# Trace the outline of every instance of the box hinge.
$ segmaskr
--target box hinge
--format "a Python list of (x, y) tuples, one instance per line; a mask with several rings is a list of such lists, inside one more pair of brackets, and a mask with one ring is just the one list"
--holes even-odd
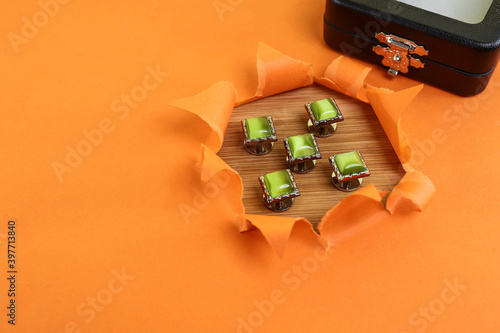
[(417, 68), (424, 68), (424, 63), (419, 59), (413, 57), (412, 55), (427, 56), (429, 52), (423, 47), (410, 40), (394, 35), (390, 35), (380, 32), (375, 36), (380, 42), (389, 46), (390, 47), (377, 46), (373, 47), (373, 51), (377, 54), (383, 56), (382, 64), (389, 67), (388, 73), (396, 77), (399, 72), (404, 73), (408, 73), (408, 67), (411, 66)]

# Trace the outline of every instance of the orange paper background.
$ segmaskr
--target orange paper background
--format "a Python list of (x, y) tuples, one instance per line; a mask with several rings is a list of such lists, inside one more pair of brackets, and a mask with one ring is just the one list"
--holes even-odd
[[(339, 56), (322, 42), (322, 14), (325, 1), (166, 1), (69, 2), (51, 7), (52, 14), (27, 36), (24, 21), (42, 20), (40, 2), (25, 1), (10, 5), (0, 15), (2, 75), (1, 134), (0, 246), (6, 254), (7, 220), (17, 220), (18, 308), (17, 326), (8, 325), (5, 314), (0, 325), (3, 331), (36, 332), (322, 332), (495, 332), (499, 330), (500, 284), (498, 207), (500, 182), (493, 171), (498, 164), (500, 76), (495, 74), (488, 89), (478, 97), (460, 98), (426, 85), (403, 112), (400, 124), (413, 150), (412, 168), (424, 173), (435, 185), (435, 196), (424, 211), (400, 210), (391, 214), (374, 200), (367, 197), (377, 214), (351, 226), (334, 225), (328, 253), (303, 221), (294, 223), (280, 257), (259, 229), (249, 224), (238, 199), (238, 175), (222, 169), (215, 155), (219, 143), (211, 139), (215, 130), (196, 115), (181, 110), (187, 105), (174, 103), (212, 87), (237, 104), (252, 99), (260, 89), (256, 56), (261, 42), (305, 64), (312, 64), (314, 80), (321, 82), (338, 69), (332, 62)], [(366, 71), (366, 64), (356, 62), (368, 85), (399, 91), (419, 85), (408, 79), (389, 80), (381, 67)], [(54, 162), (68, 165), (68, 153), (76, 148), (86, 152), (58, 177), (54, 171)], [(203, 157), (220, 181), (212, 184), (199, 166)], [(371, 100), (368, 86), (365, 96), (359, 83), (348, 87), (352, 97)], [(1, 278), (2, 309), (6, 313), (8, 284)], [(408, 187), (401, 186), (393, 198), (395, 207)], [(124, 97), (146, 91), (141, 98), (126, 104)], [(11, 32), (25, 39), (13, 48)], [(187, 219), (182, 205), (195, 208)], [(6, 272), (6, 255), (1, 255), (2, 273)], [(213, 193), (208, 202), (198, 193)], [(91, 136), (96, 144), (84, 146)]]

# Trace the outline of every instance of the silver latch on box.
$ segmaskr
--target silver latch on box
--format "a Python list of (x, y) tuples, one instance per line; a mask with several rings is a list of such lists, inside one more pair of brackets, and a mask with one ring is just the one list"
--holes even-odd
[(376, 54), (383, 56), (382, 64), (389, 67), (388, 73), (396, 77), (399, 72), (404, 73), (408, 73), (408, 67), (411, 66), (417, 68), (424, 68), (424, 63), (419, 59), (412, 57), (413, 54), (424, 56), (428, 55), (428, 51), (423, 47), (410, 40), (394, 35), (390, 35), (380, 32), (375, 36), (380, 42), (390, 46), (388, 47), (383, 47), (379, 45), (372, 48)]

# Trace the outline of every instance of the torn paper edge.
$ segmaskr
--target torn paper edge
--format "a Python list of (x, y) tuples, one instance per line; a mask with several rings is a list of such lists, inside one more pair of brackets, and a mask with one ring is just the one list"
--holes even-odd
[[(423, 174), (414, 170), (409, 162), (405, 160), (403, 166), (408, 173), (402, 179), (394, 188), (388, 199), (389, 204), (387, 210), (393, 214), (403, 210), (416, 210), (421, 211), (429, 202), (435, 192), (432, 182)], [(257, 66), (260, 80), (264, 80), (264, 84), (260, 82), (255, 96), (249, 100), (238, 103), (236, 101), (236, 92), (234, 92), (233, 106), (241, 104), (296, 88), (304, 87), (313, 83), (312, 76), (312, 64), (304, 67), (304, 62), (293, 59), (281, 53), (281, 55), (290, 66), (299, 65), (295, 71), (304, 76), (302, 80), (295, 80), (297, 86), (287, 86), (286, 90), (274, 86), (266, 94), (265, 89), (266, 84), (270, 79), (269, 73), (286, 72), (286, 68), (281, 67), (277, 70), (273, 70), (262, 58), (258, 57)], [(347, 85), (335, 77), (341, 63), (346, 61), (350, 62), (354, 60), (344, 60), (342, 56), (333, 60), (324, 76), (315, 81), (319, 83), (327, 82), (329, 88), (334, 84), (335, 90), (360, 100), (365, 101), (367, 85), (365, 83), (369, 70), (358, 66), (355, 83)], [(211, 127), (221, 143), (212, 150), (218, 151), (222, 145), (223, 137), (229, 121), (233, 108), (223, 108), (228, 114), (222, 123), (211, 114), (206, 112), (202, 107), (201, 111), (187, 103), (188, 107), (186, 111), (196, 114)], [(388, 136), (395, 150), (401, 148), (400, 143), (408, 139), (400, 127), (401, 111), (397, 117), (397, 129), (398, 137)], [(257, 227), (250, 219), (246, 218), (247, 223), (241, 223), (242, 212), (235, 212), (235, 220), (240, 220), (239, 231), (243, 232), (249, 230), (253, 226)], [(229, 85), (234, 89), (231, 82), (219, 82), (203, 92), (190, 98), (190, 96), (182, 101), (199, 98), (205, 95), (213, 93), (216, 89), (211, 89), (212, 87), (223, 84)], [(276, 58), (279, 58), (277, 51), (260, 43), (258, 51), (266, 50), (270, 54), (274, 65), (280, 67), (276, 63)], [(284, 247), (275, 243), (273, 239), (274, 235), (264, 235), (274, 250), (282, 254)], [(170, 105), (180, 108), (185, 104), (175, 100)], [(334, 207), (331, 211), (344, 206), (343, 202), (347, 197)], [(324, 227), (330, 215), (326, 214), (321, 223)], [(427, 193), (412, 193), (408, 188)], [(324, 239), (331, 236), (323, 233), (319, 236)], [(294, 224), (305, 219), (292, 219)], [(360, 192), (353, 195), (363, 196), (365, 192)], [(228, 170), (238, 174), (226, 164)], [(420, 179), (415, 183), (415, 177)], [(407, 186), (410, 182), (414, 186)], [(373, 200), (370, 196), (366, 199)], [(193, 103), (199, 107), (198, 103)], [(311, 228), (311, 233), (315, 231)], [(201, 165), (203, 170), (203, 161)]]

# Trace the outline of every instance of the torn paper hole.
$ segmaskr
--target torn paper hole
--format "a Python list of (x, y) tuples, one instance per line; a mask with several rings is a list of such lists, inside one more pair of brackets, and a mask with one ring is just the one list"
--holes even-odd
[[(317, 79), (318, 82), (353, 97), (371, 104), (391, 143), (408, 173), (394, 189), (388, 199), (386, 210), (380, 201), (385, 194), (370, 185), (347, 197), (326, 214), (319, 227), (318, 243), (326, 242), (332, 244), (353, 232), (358, 232), (375, 220), (402, 210), (422, 210), (432, 197), (435, 190), (429, 179), (422, 174), (412, 170), (408, 163), (411, 157), (411, 149), (408, 144), (408, 140), (400, 125), (402, 111), (406, 108), (422, 89), (421, 85), (397, 92), (363, 84), (370, 69), (352, 59), (339, 57), (328, 67), (323, 78)], [(212, 178), (214, 173), (227, 172), (232, 180), (224, 195), (228, 204), (220, 209), (231, 209), (234, 213), (234, 222), (241, 233), (254, 227), (260, 230), (273, 249), (281, 256), (284, 252), (293, 226), (299, 223), (309, 223), (305, 220), (298, 218), (273, 217), (256, 215), (244, 215), (244, 208), (241, 202), (242, 188), (241, 177), (216, 155), (222, 144), (224, 134), (236, 101), (236, 93), (231, 82), (219, 82), (198, 95), (171, 103), (171, 105), (196, 114), (211, 127), (213, 135), (206, 139), (206, 146), (201, 146), (200, 173), (200, 182)], [(259, 46), (257, 66), (259, 80), (256, 96), (242, 103), (312, 84), (312, 65), (293, 59), (262, 43)], [(314, 234), (314, 230), (310, 227), (304, 232)]]

